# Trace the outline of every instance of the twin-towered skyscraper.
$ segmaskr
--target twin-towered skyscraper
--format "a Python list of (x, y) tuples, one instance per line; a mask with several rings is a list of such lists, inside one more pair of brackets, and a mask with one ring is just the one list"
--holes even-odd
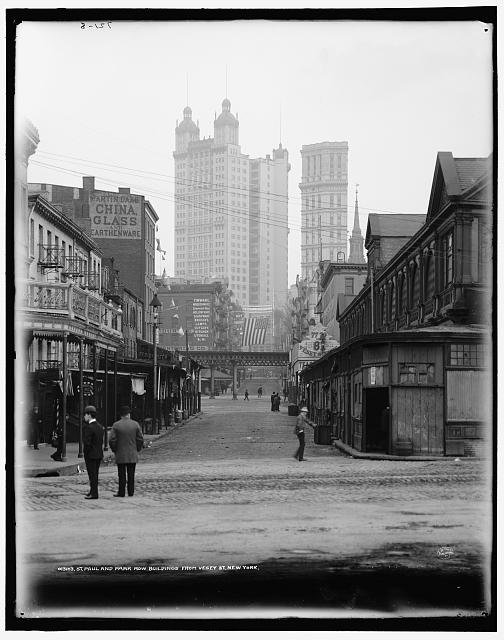
[(214, 120), (214, 136), (201, 139), (199, 127), (192, 119), (192, 111), (189, 106), (184, 109), (182, 122), (176, 126), (175, 173), (175, 276), (195, 281), (207, 278), (227, 279), (241, 306), (283, 306), (287, 300), (288, 278), (288, 173), (290, 169), (287, 150), (280, 146), (264, 158), (253, 159), (242, 153), (239, 141), (239, 120), (231, 112), (231, 103), (227, 98), (222, 101), (222, 113)]

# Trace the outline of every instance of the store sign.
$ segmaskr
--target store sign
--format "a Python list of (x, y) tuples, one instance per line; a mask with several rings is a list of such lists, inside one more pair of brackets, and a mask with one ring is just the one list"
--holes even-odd
[(91, 224), (91, 235), (93, 239), (119, 239), (140, 240), (142, 236), (142, 220), (141, 216), (142, 206), (142, 196), (120, 193), (94, 192), (90, 194), (89, 209)]
[(325, 327), (320, 323), (316, 325), (310, 326), (308, 338), (302, 341), (299, 345), (299, 355), (300, 359), (307, 360), (307, 359), (314, 360), (320, 358), (323, 354), (339, 345), (338, 341), (333, 339), (328, 336)]

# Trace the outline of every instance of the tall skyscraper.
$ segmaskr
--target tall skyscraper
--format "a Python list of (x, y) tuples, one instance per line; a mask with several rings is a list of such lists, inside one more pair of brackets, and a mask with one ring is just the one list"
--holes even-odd
[(281, 145), (265, 158), (251, 159), (241, 152), (239, 141), (239, 120), (231, 112), (231, 102), (226, 98), (222, 103), (222, 113), (214, 120), (214, 137), (200, 139), (199, 126), (193, 121), (191, 107), (185, 107), (183, 121), (176, 126), (175, 174), (175, 276), (195, 281), (207, 277), (227, 280), (241, 306), (283, 306), (287, 300), (288, 262), (287, 253), (288, 237), (288, 152)]
[(199, 128), (193, 121), (190, 107), (184, 108), (184, 119), (176, 128), (175, 173), (175, 276), (195, 280), (205, 277), (228, 278), (230, 286), (240, 304), (248, 304), (249, 256), (249, 157), (241, 153), (239, 142), (239, 121), (232, 113), (230, 101), (226, 98), (222, 103), (222, 113), (214, 120), (214, 138), (200, 138)]
[(360, 228), (358, 204), (358, 191), (356, 186), (355, 206), (354, 213), (354, 221), (352, 233), (349, 243), (350, 247), (348, 262), (354, 264), (362, 264), (365, 262), (363, 249), (364, 241)]
[(288, 174), (290, 167), (288, 160), (288, 152), (280, 143), (278, 148), (273, 150), (272, 157), (268, 154), (265, 158), (251, 159), (250, 164), (250, 229), (249, 244), (250, 266), (250, 305), (270, 305), (282, 308), (287, 302), (288, 276)]
[(302, 160), (302, 179), (299, 185), (302, 194), (301, 251), (301, 275), (308, 285), (308, 306), (309, 316), (313, 317), (317, 303), (320, 273), (318, 264), (324, 260), (345, 262), (347, 249), (347, 200), (348, 178), (348, 142), (326, 142), (303, 145), (301, 152)]
[(345, 261), (347, 252), (347, 201), (348, 179), (348, 142), (323, 142), (303, 146), (301, 151), (302, 161), (302, 180), (299, 185), (302, 196), (302, 217), (301, 266), (302, 276), (310, 283), (315, 276), (320, 260)]

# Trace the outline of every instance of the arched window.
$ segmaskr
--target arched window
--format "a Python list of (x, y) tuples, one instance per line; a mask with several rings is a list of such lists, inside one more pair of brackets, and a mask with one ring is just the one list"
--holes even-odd
[(454, 233), (450, 232), (444, 236), (442, 243), (442, 253), (443, 275), (443, 286), (445, 287), (452, 283), (453, 277), (453, 234)]
[(386, 289), (385, 287), (381, 290), (380, 294), (380, 298), (381, 320), (381, 326), (385, 326), (387, 322), (387, 315), (386, 294)]
[(425, 256), (424, 265), (424, 302), (429, 302), (434, 295), (435, 291), (434, 261), (431, 249)]
[(388, 309), (388, 317), (390, 322), (394, 317), (395, 303), (396, 302), (395, 298), (396, 290), (395, 292), (394, 282), (392, 281), (391, 280), (389, 288)]
[(410, 267), (410, 293), (409, 297), (408, 306), (410, 310), (415, 307), (419, 300), (420, 287), (419, 284), (419, 270), (415, 261)]

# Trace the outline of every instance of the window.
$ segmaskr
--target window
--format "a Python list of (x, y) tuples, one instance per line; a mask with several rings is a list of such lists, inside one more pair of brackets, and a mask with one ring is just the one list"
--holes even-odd
[(450, 344), (450, 365), (455, 366), (482, 367), (486, 365), (487, 361), (487, 344)]
[(42, 225), (39, 225), (38, 230), (38, 236), (39, 236), (38, 240), (39, 250), (39, 260), (42, 259), (42, 245), (44, 244), (43, 239), (43, 229)]
[(34, 236), (34, 220), (30, 219), (29, 243), (30, 251), (30, 256), (34, 256), (34, 241), (35, 243)]
[(345, 295), (353, 295), (354, 293), (354, 279), (352, 278), (345, 278)]
[(420, 385), (435, 384), (435, 368), (433, 363), (399, 363), (399, 384), (416, 384)]
[(442, 245), (443, 267), (443, 285), (447, 286), (452, 283), (453, 273), (453, 233), (449, 232), (443, 239)]

